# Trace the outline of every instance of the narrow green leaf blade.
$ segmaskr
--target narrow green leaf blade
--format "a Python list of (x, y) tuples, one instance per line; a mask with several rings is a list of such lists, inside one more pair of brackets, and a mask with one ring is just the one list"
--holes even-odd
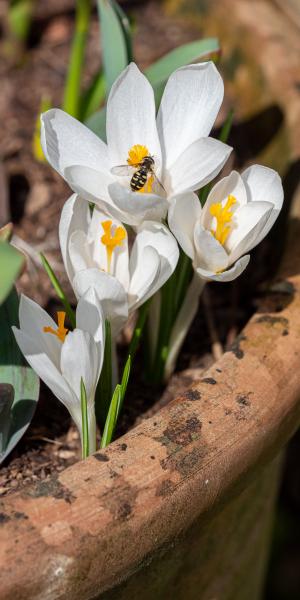
[(14, 247), (8, 243), (0, 240), (0, 268), (1, 272), (0, 281), (0, 304), (5, 300), (12, 288), (12, 287), (20, 272), (24, 263), (24, 256)]
[(104, 428), (100, 446), (102, 448), (106, 447), (110, 443), (112, 439), (117, 419), (118, 409), (120, 402), (121, 392), (121, 388), (120, 384), (117, 384), (111, 400), (110, 407), (107, 416)]
[[(4, 394), (5, 390), (10, 390), (10, 405), (9, 425), (2, 423), (1, 430), (2, 428), (2, 448), (0, 445), (0, 463), (6, 458), (24, 434), (33, 416), (39, 396), (39, 378), (31, 368), (25, 364), (23, 357), (15, 340), (11, 327), (13, 325), (18, 326), (18, 307), (19, 303), (16, 291), (13, 289), (9, 296), (0, 308), (0, 329), (1, 333), (0, 342), (0, 386)], [(4, 431), (7, 426), (9, 431)]]
[(191, 63), (196, 63), (200, 61), (209, 54), (213, 54), (220, 51), (219, 43), (217, 38), (205, 38), (207, 39), (198, 40), (185, 44), (169, 52), (146, 69), (145, 74), (152, 85), (156, 84), (160, 81), (165, 80), (170, 76), (172, 72), (181, 67)]
[(97, 1), (100, 20), (101, 42), (103, 62), (106, 82), (106, 93), (108, 94), (112, 85), (116, 79), (129, 63), (129, 57), (126, 37), (122, 23), (120, 19), (119, 13), (113, 0), (99, 0)]
[(81, 408), (82, 426), (82, 458), (84, 459), (89, 456), (89, 439), (88, 422), (88, 418), (87, 399), (86, 390), (83, 378), (81, 376), (80, 385)]
[(130, 375), (131, 367), (131, 355), (129, 354), (124, 368), (121, 383), (121, 393), (119, 399), (119, 403), (117, 408), (117, 412), (116, 421), (117, 421), (124, 402), (124, 400), (127, 388)]
[(73, 310), (54, 272), (48, 261), (45, 256), (41, 252), (40, 256), (42, 264), (52, 284), (52, 285), (56, 292), (58, 297), (61, 301), (65, 309), (71, 324), (75, 329), (76, 325), (76, 318)]

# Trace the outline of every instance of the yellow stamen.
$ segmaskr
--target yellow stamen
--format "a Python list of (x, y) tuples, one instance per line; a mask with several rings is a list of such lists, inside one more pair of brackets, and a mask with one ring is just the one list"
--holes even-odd
[(230, 224), (234, 213), (230, 210), (233, 205), (237, 202), (235, 197), (233, 195), (229, 195), (226, 203), (224, 207), (223, 207), (221, 202), (217, 203), (211, 205), (210, 210), (210, 214), (216, 219), (217, 223), (215, 231), (211, 230), (212, 235), (214, 235), (215, 239), (220, 242), (220, 244), (224, 245), (230, 232)]
[(135, 144), (137, 145), (132, 146), (128, 152), (128, 154), (127, 163), (131, 166), (135, 166), (139, 164), (146, 156), (149, 156), (149, 151), (147, 147), (139, 144)]
[(56, 330), (49, 326), (45, 327), (42, 328), (45, 333), (49, 333), (54, 335), (63, 343), (69, 330), (64, 326), (66, 314), (64, 311), (58, 311), (57, 314), (57, 319), (58, 325), (57, 330)]
[(123, 227), (119, 226), (116, 227), (113, 233), (111, 232), (112, 226), (112, 220), (108, 220), (101, 223), (104, 231), (104, 233), (101, 238), (101, 242), (106, 246), (107, 260), (107, 272), (110, 273), (111, 261), (113, 252), (116, 246), (121, 246), (123, 242), (126, 237), (126, 231)]

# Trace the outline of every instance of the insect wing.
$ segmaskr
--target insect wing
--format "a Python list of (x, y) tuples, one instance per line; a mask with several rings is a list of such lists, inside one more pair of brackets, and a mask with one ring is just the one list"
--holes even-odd
[(112, 174), (118, 175), (121, 176), (125, 176), (132, 175), (132, 166), (127, 164), (123, 164), (125, 165), (119, 165), (114, 167), (110, 170)]
[(156, 182), (162, 189), (165, 192), (166, 191), (163, 185), (154, 172), (152, 170), (152, 175), (153, 175)]

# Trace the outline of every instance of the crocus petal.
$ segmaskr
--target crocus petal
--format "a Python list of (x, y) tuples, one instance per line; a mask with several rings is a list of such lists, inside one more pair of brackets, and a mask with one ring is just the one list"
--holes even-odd
[(50, 388), (53, 393), (66, 407), (70, 412), (74, 405), (75, 399), (73, 392), (63, 377), (60, 371), (51, 360), (49, 356), (39, 348), (35, 339), (25, 332), (14, 327), (12, 327), (17, 342), (28, 363), (46, 385)]
[(87, 236), (85, 232), (78, 230), (73, 232), (70, 237), (68, 251), (68, 257), (70, 262), (73, 275), (71, 282), (72, 283), (75, 274), (79, 271), (85, 269), (94, 267), (92, 256), (92, 251), (91, 244), (89, 247)]
[(246, 255), (239, 259), (231, 268), (220, 273), (215, 273), (211, 271), (206, 270), (200, 267), (197, 268), (196, 271), (201, 278), (208, 281), (224, 282), (228, 282), (232, 281), (238, 277), (246, 268), (250, 260), (250, 255)]
[(110, 205), (111, 203), (108, 191), (108, 187), (114, 180), (113, 176), (107, 171), (101, 170), (100, 165), (97, 170), (88, 166), (76, 164), (65, 169), (66, 177), (71, 188), (85, 199), (98, 205), (106, 210)]
[(114, 183), (109, 186), (109, 192), (114, 204), (124, 216), (123, 216), (122, 221), (127, 224), (134, 226), (141, 224), (144, 220), (160, 220), (166, 216), (168, 207), (168, 204), (166, 200), (158, 195), (134, 192), (118, 183)]
[[(128, 293), (128, 299), (129, 311), (130, 313), (147, 300), (152, 294), (151, 292), (153, 285), (157, 280), (160, 269), (160, 258), (157, 250), (149, 246), (139, 249), (138, 254), (131, 262), (131, 272), (130, 283)], [(135, 263), (133, 268), (132, 265), (133, 261)]]
[(81, 230), (87, 233), (90, 220), (90, 212), (88, 203), (76, 194), (73, 194), (65, 203), (62, 210), (59, 225), (59, 239), (61, 251), (65, 268), (70, 281), (73, 279), (74, 273), (69, 256), (68, 248), (70, 237), (74, 231)]
[(201, 219), (202, 226), (206, 229), (211, 229), (211, 226), (213, 218), (210, 213), (210, 208), (212, 204), (224, 202), (228, 197), (230, 195), (234, 196), (236, 200), (236, 204), (231, 207), (231, 212), (234, 213), (239, 208), (247, 203), (247, 194), (243, 180), (237, 171), (232, 171), (229, 175), (223, 178), (214, 185), (208, 196), (203, 208)]
[(243, 179), (248, 192), (250, 202), (251, 201), (265, 201), (273, 203), (273, 210), (269, 218), (261, 232), (257, 244), (267, 235), (277, 218), (282, 207), (284, 195), (281, 179), (277, 172), (272, 169), (259, 165), (253, 165), (245, 170), (242, 174)]
[(195, 227), (194, 239), (196, 250), (196, 257), (194, 260), (195, 267), (201, 267), (215, 273), (226, 269), (228, 265), (228, 255), (223, 247), (210, 232), (202, 228), (201, 224), (198, 222)]
[(117, 219), (110, 215), (109, 216), (97, 207), (95, 207), (93, 213), (88, 233), (88, 241), (93, 244), (93, 259), (95, 264), (92, 266), (99, 266), (104, 272), (107, 268), (107, 247), (102, 243), (101, 239), (104, 233), (103, 224), (106, 221), (110, 220), (112, 223), (112, 230), (121, 227), (124, 229), (126, 236), (122, 241), (121, 245), (116, 246), (113, 251), (111, 259), (110, 274), (115, 276), (127, 291), (129, 283), (129, 275), (128, 264), (129, 260), (128, 255), (128, 238), (127, 233), (121, 222)]
[(22, 294), (20, 299), (19, 314), (20, 328), (35, 341), (35, 345), (39, 350), (39, 352), (47, 354), (54, 365), (58, 368), (59, 366), (61, 347), (61, 343), (57, 336), (43, 332), (43, 327), (51, 327), (55, 330), (57, 329), (57, 325), (47, 312), (41, 308), (38, 304), (29, 298)]
[(169, 168), (164, 183), (170, 195), (172, 195), (189, 190), (193, 191), (201, 188), (213, 179), (221, 170), (228, 158), (232, 150), (231, 147), (213, 138), (208, 137), (197, 140), (183, 151), (183, 152)]
[(272, 210), (272, 205), (267, 202), (250, 202), (235, 212), (236, 226), (230, 233), (225, 245), (230, 257), (230, 264), (234, 263), (240, 256), (248, 252), (257, 245), (260, 234), (268, 220)]
[(94, 399), (94, 395), (100, 372), (99, 369), (99, 355), (96, 344), (92, 336), (88, 332), (76, 329), (68, 334), (62, 348), (61, 357), (61, 371), (63, 376), (71, 388), (78, 399), (77, 403), (79, 414), (81, 410), (80, 401), (80, 383), (82, 378), (85, 386), (88, 404), (91, 404)]
[[(143, 297), (143, 301), (151, 297), (167, 280), (173, 272), (177, 264), (179, 256), (179, 251), (177, 243), (174, 237), (164, 225), (155, 222), (147, 221), (139, 228), (132, 250), (130, 258), (130, 266), (131, 279), (130, 290), (131, 294), (135, 293), (136, 284), (140, 280), (144, 279), (148, 272), (144, 265), (143, 250), (147, 247), (153, 248), (156, 252), (159, 258), (160, 263), (160, 267), (147, 292)], [(152, 257), (153, 263), (157, 261), (152, 253)]]
[(139, 70), (135, 64), (131, 63), (116, 80), (112, 87), (108, 98), (107, 107), (107, 139), (110, 158), (112, 166), (126, 164), (129, 149), (135, 144), (139, 144), (147, 147), (150, 153), (158, 157), (158, 161), (161, 162), (161, 153), (155, 118), (155, 105), (153, 89), (147, 79)]
[(54, 169), (56, 170), (65, 178), (65, 168), (75, 164), (80, 165), (89, 166), (95, 169), (109, 170), (108, 154), (106, 144), (89, 129), (81, 123), (60, 109), (51, 109), (41, 115), (41, 140), (44, 153), (47, 159)]
[(199, 199), (195, 193), (186, 193), (173, 198), (170, 205), (168, 213), (168, 223), (171, 231), (186, 254), (193, 260), (195, 255), (194, 238), (194, 230), (196, 222), (201, 218), (201, 205)]
[(121, 283), (114, 277), (95, 268), (78, 272), (74, 277), (73, 284), (75, 292), (79, 297), (84, 295), (90, 287), (94, 288), (102, 306), (106, 318), (111, 321), (114, 334), (118, 332), (127, 319), (128, 315), (127, 295)]
[(103, 356), (105, 333), (105, 317), (98, 297), (94, 288), (89, 288), (85, 294), (79, 300), (76, 311), (76, 324), (77, 328), (88, 332), (94, 338), (95, 342), (99, 347), (100, 358), (99, 365), (99, 370), (101, 371)]
[(163, 161), (167, 167), (175, 163), (179, 156), (194, 142), (200, 138), (205, 137), (209, 134), (220, 108), (223, 98), (224, 88), (222, 79), (212, 61), (183, 67), (175, 71), (170, 77), (165, 88), (158, 114), (157, 122), (163, 155)]

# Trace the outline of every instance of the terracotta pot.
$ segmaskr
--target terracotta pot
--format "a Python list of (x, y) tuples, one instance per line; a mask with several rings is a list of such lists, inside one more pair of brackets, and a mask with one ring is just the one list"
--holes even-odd
[(269, 541), (270, 526), (279, 470), (277, 455), (298, 426), (300, 417), (300, 274), (300, 252), (294, 253), (299, 236), (297, 232), (291, 248), (281, 272), (281, 280), (239, 336), (233, 346), (201, 379), (155, 416), (145, 421), (106, 449), (64, 471), (60, 476), (9, 496), (1, 502), (1, 567), (0, 596), (2, 600), (90, 600), (98, 598), (134, 599), (139, 598), (211, 599), (252, 600), (259, 597)]

